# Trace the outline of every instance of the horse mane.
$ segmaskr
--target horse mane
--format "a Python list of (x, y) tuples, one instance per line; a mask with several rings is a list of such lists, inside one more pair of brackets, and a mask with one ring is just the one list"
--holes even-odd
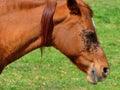
[(44, 9), (41, 21), (41, 26), (42, 34), (41, 32), (42, 36), (42, 46), (49, 46), (52, 42), (52, 37), (51, 39), (53, 28), (54, 28), (53, 17), (56, 7), (57, 3), (56, 0), (47, 0), (46, 3), (46, 5)]

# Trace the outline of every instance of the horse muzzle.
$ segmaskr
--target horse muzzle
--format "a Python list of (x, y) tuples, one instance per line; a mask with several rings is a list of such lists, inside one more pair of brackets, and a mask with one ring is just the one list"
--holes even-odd
[(109, 73), (109, 68), (105, 67), (103, 69), (101, 74), (99, 74), (97, 70), (93, 67), (89, 72), (87, 77), (87, 81), (93, 84), (97, 84), (97, 83), (102, 81), (106, 78)]

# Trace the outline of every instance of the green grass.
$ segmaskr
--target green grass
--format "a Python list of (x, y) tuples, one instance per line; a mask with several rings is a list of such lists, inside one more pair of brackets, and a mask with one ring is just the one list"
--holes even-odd
[(8, 66), (0, 76), (0, 90), (119, 90), (120, 88), (120, 5), (120, 1), (118, 0), (86, 0), (90, 5), (92, 8), (94, 12), (94, 20), (96, 24), (96, 30), (100, 41), (103, 47), (108, 59), (111, 69), (110, 74), (106, 80), (96, 85), (92, 85), (87, 82), (86, 79), (86, 75), (80, 71), (63, 55), (60, 52), (53, 48), (46, 48), (45, 52), (42, 58), (41, 58), (39, 49), (32, 52), (13, 63)]

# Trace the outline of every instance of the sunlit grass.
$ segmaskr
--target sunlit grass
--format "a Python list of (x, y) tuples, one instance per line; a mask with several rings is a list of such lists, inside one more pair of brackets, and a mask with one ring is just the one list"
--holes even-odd
[(119, 90), (120, 88), (120, 5), (120, 1), (118, 0), (86, 0), (90, 5), (92, 8), (94, 12), (94, 18), (93, 16), (96, 26), (96, 30), (100, 41), (103, 47), (108, 59), (111, 69), (110, 74), (107, 79), (103, 82), (96, 84), (98, 85), (93, 85), (89, 84), (86, 80), (86, 75), (80, 71), (63, 55), (60, 52), (53, 48), (47, 48), (44, 53), (43, 57), (41, 59), (40, 51), (39, 49), (34, 51), (15, 62), (9, 65), (0, 76), (0, 90)]

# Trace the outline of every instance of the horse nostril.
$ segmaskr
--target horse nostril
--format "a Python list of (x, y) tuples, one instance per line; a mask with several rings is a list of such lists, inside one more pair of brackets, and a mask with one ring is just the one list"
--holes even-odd
[(106, 77), (107, 76), (109, 72), (109, 68), (105, 67), (103, 69), (103, 75)]

